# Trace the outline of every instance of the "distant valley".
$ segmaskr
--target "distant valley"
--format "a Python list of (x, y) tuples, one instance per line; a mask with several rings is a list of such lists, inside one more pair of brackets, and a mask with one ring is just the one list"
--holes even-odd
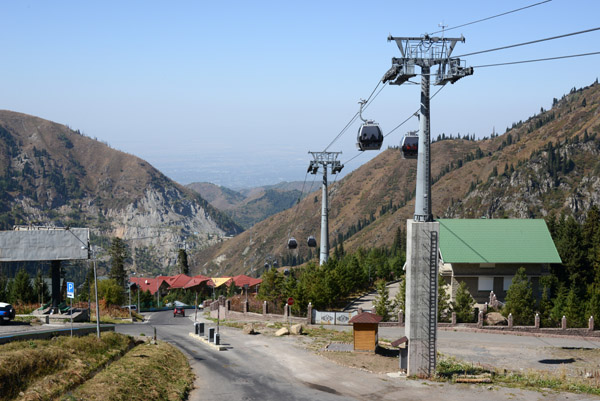
[(230, 217), (238, 224), (246, 229), (263, 220), (275, 214), (292, 207), (297, 204), (298, 200), (316, 189), (320, 182), (316, 183), (312, 179), (307, 182), (296, 181), (292, 182), (283, 182), (272, 185), (241, 189), (237, 191), (231, 189), (206, 182), (192, 183), (186, 186), (195, 191), (208, 201), (216, 208), (222, 211)]

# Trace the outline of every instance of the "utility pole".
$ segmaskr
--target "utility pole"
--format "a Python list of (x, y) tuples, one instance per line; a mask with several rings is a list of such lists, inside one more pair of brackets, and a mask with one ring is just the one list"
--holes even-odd
[[(473, 73), (473, 67), (466, 67), (459, 58), (450, 58), (456, 43), (465, 41), (464, 37), (456, 38), (432, 37), (426, 34), (421, 37), (388, 37), (388, 41), (395, 41), (401, 53), (402, 58), (392, 58), (392, 66), (381, 79), (383, 83), (388, 82), (392, 85), (399, 85), (416, 76), (415, 66), (421, 67), (421, 95), (419, 117), (419, 130), (415, 208), (413, 219), (407, 222), (406, 310), (407, 314), (405, 330), (409, 342), (407, 374), (411, 376), (430, 377), (435, 374), (436, 362), (438, 253), (439, 223), (433, 221), (431, 193), (430, 114), (430, 94), (431, 76), (435, 76), (435, 85), (453, 84), (458, 80)], [(438, 66), (437, 72), (433, 75), (430, 68)]]
[(321, 235), (320, 252), (320, 266), (326, 263), (329, 255), (328, 228), (328, 191), (327, 170), (329, 165), (331, 165), (331, 173), (336, 174), (340, 172), (344, 166), (336, 158), (343, 152), (309, 152), (313, 157), (313, 160), (309, 163), (308, 171), (312, 174), (316, 174), (320, 164), (323, 168), (322, 193)]

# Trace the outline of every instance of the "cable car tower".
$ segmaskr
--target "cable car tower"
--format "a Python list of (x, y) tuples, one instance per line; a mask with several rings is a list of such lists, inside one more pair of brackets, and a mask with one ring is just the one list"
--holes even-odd
[(323, 178), (322, 183), (322, 203), (321, 226), (320, 260), (320, 266), (327, 262), (329, 253), (328, 230), (328, 193), (327, 170), (329, 165), (331, 165), (331, 173), (336, 174), (340, 172), (344, 166), (337, 158), (342, 152), (309, 152), (313, 157), (313, 160), (309, 163), (308, 171), (312, 174), (317, 174), (320, 165), (322, 165)]
[[(452, 58), (451, 54), (458, 42), (465, 42), (464, 37), (456, 38), (433, 37), (426, 34), (421, 37), (388, 37), (388, 41), (395, 41), (403, 57), (392, 59), (392, 66), (384, 75), (381, 82), (393, 85), (400, 85), (417, 75), (415, 71), (416, 66), (421, 67), (421, 102), (419, 116), (420, 122), (417, 151), (417, 167), (415, 209), (413, 220), (407, 220), (406, 309), (407, 314), (405, 332), (408, 339), (408, 359), (407, 374), (411, 376), (430, 377), (435, 374), (436, 361), (437, 313), (438, 251), (439, 223), (433, 221), (431, 201), (430, 112), (430, 88), (431, 76), (435, 78), (435, 85), (453, 84), (458, 80), (473, 73), (473, 67), (467, 68), (459, 58)], [(404, 149), (404, 145), (408, 145), (408, 136), (403, 142), (403, 153), (409, 156), (409, 149)], [(432, 74), (431, 69), (438, 65), (436, 73)]]
[(458, 42), (465, 42), (465, 37), (455, 38), (431, 37), (426, 34), (421, 37), (397, 37), (389, 36), (388, 41), (395, 41), (402, 55), (401, 58), (392, 58), (392, 66), (386, 73), (382, 79), (383, 84), (389, 81), (389, 85), (400, 85), (417, 75), (415, 71), (415, 66), (421, 67), (421, 105), (419, 115), (420, 124), (418, 150), (417, 178), (414, 221), (429, 222), (433, 221), (431, 206), (430, 116), (430, 91), (431, 67), (438, 66), (434, 84), (438, 85), (453, 84), (458, 80), (473, 73), (473, 67), (465, 67), (459, 58), (451, 58), (451, 53)]

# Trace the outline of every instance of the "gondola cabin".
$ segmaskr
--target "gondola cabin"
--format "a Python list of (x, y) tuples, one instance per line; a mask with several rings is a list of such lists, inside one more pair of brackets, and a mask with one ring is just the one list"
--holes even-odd
[(378, 150), (381, 148), (383, 141), (383, 135), (381, 129), (378, 124), (371, 120), (369, 120), (360, 126), (358, 133), (357, 140), (357, 145), (358, 149), (362, 151), (369, 150)]
[(307, 240), (307, 243), (308, 247), (312, 247), (313, 248), (317, 246), (317, 242), (315, 237), (313, 236), (309, 236)]
[(410, 133), (405, 135), (402, 141), (401, 147), (402, 155), (404, 159), (416, 159), (418, 155), (418, 145), (419, 137), (415, 134)]
[(295, 238), (293, 237), (288, 240), (288, 248), (291, 249), (296, 249), (298, 245), (298, 244)]

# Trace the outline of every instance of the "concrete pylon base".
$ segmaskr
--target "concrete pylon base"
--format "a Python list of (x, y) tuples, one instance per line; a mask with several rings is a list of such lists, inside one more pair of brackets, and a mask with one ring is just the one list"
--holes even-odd
[[(437, 298), (438, 252), (439, 222), (416, 222), (412, 220), (407, 220), (407, 253), (406, 276), (406, 316), (405, 333), (408, 339), (408, 363), (407, 372), (408, 376), (428, 377), (433, 375), (435, 371), (435, 360), (437, 329)], [(435, 260), (434, 275), (435, 285), (432, 292), (431, 285), (431, 278), (432, 270), (429, 265), (433, 255)], [(431, 299), (434, 299), (435, 309), (433, 319), (431, 316)], [(432, 238), (434, 239), (435, 249), (432, 249)]]

